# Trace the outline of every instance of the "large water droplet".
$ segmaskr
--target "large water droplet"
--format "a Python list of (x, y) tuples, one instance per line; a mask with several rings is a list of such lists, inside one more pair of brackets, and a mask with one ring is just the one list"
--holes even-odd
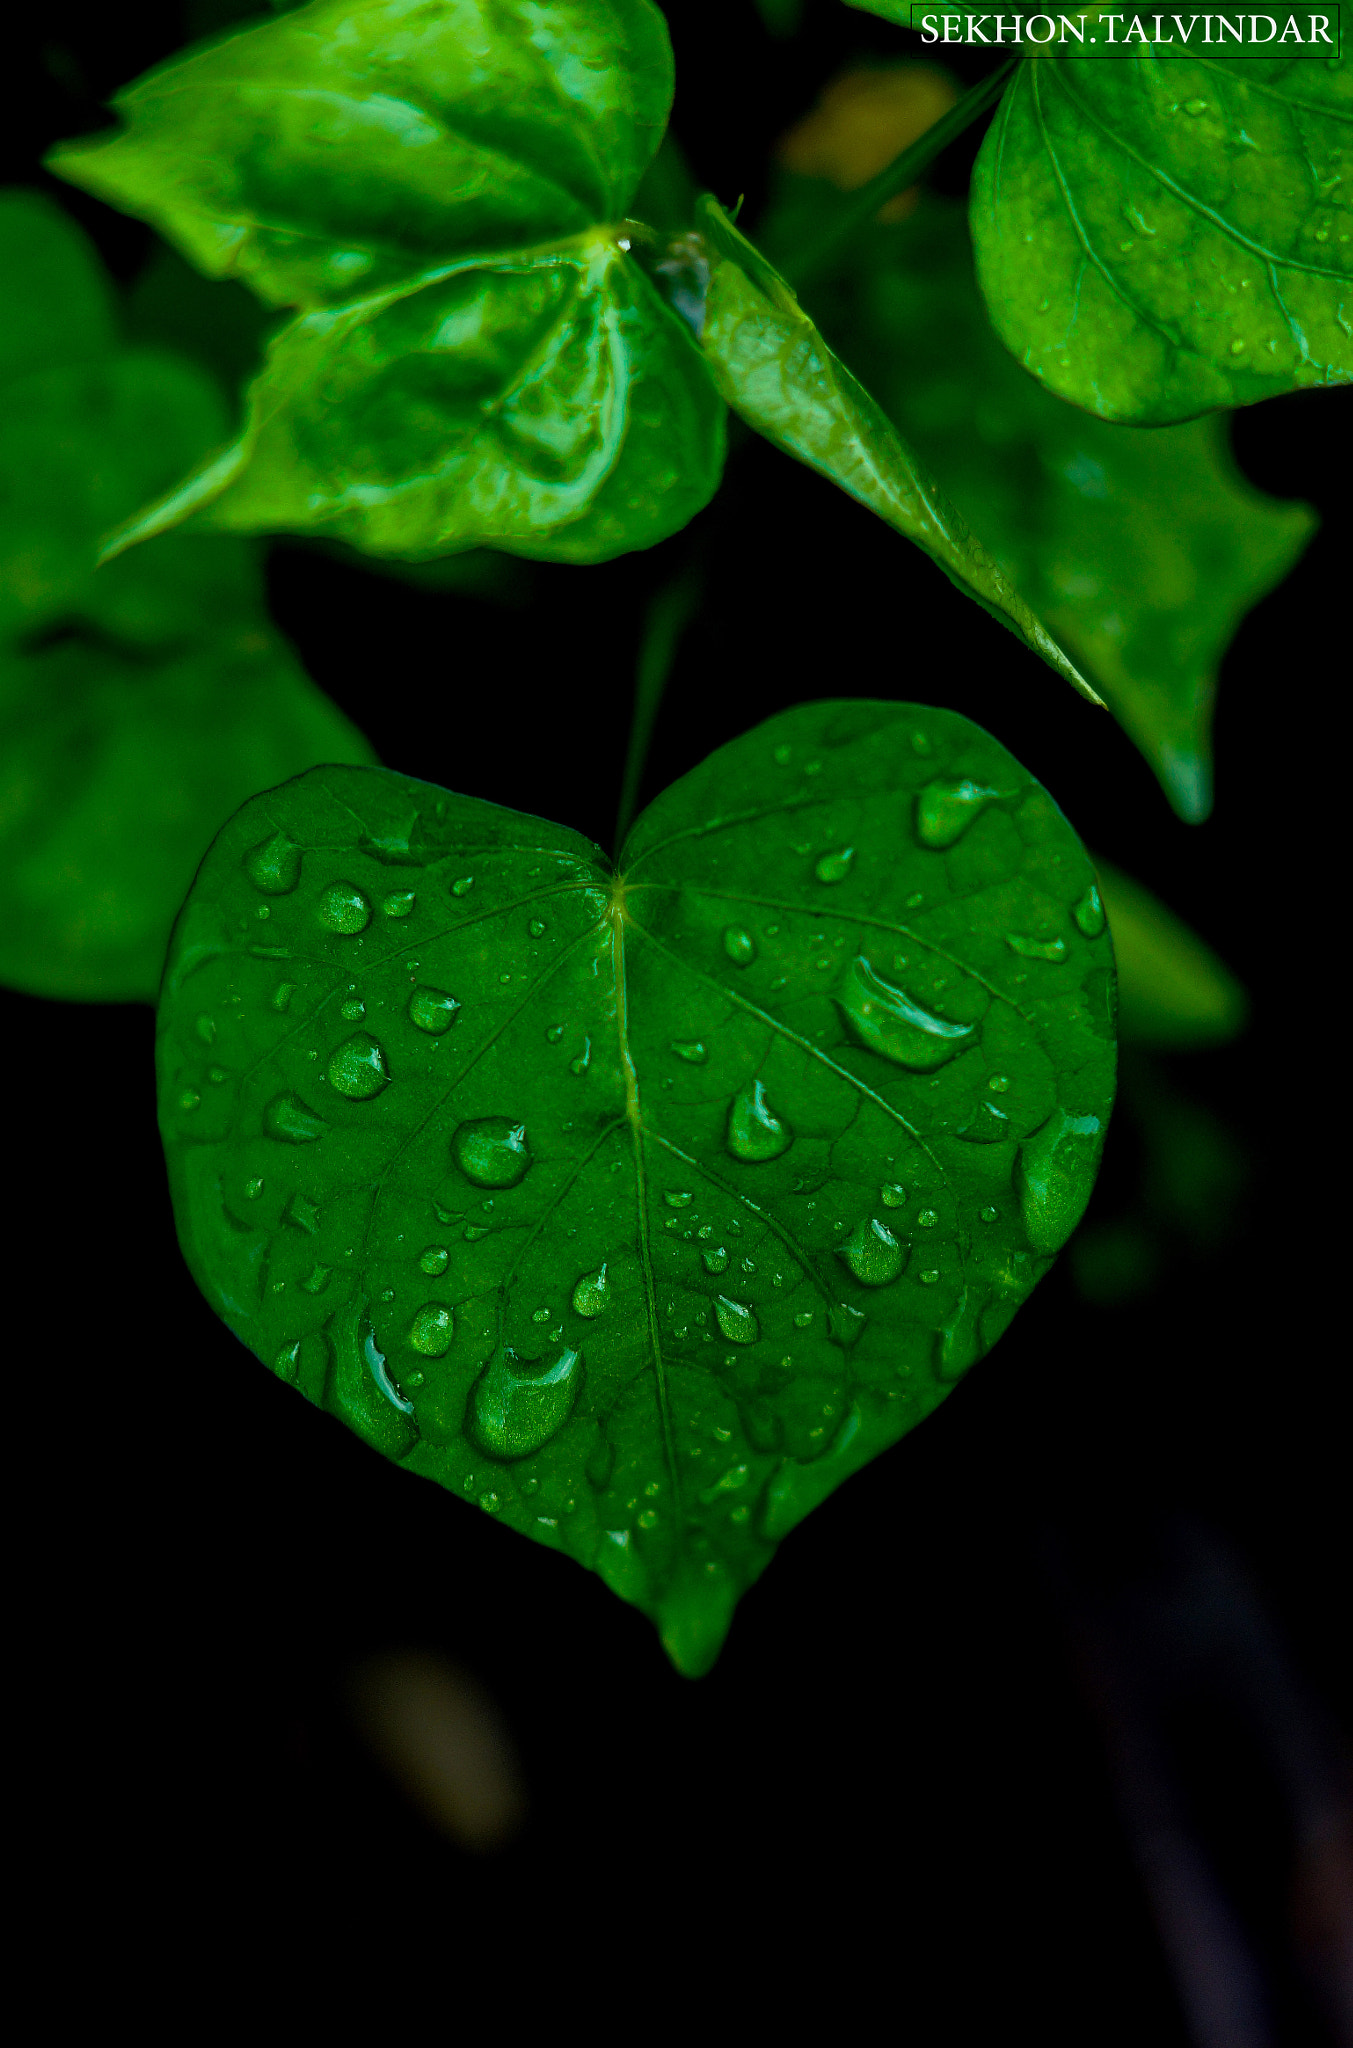
[(1074, 907), (1073, 918), (1078, 928), (1086, 937), (1093, 938), (1099, 936), (1105, 928), (1106, 918), (1102, 901), (1097, 886), (1092, 883)]
[(607, 1266), (604, 1262), (597, 1271), (585, 1274), (578, 1279), (572, 1292), (571, 1301), (574, 1311), (583, 1317), (593, 1318), (602, 1314), (608, 1305), (610, 1284), (608, 1276)]
[(982, 811), (1000, 792), (975, 783), (969, 779), (942, 778), (931, 782), (918, 795), (916, 809), (916, 834), (922, 843), (930, 848), (943, 849), (952, 846)]
[(876, 974), (867, 959), (859, 955), (847, 968), (841, 991), (834, 999), (848, 1028), (859, 1043), (899, 1065), (921, 1073), (935, 1070), (976, 1038), (976, 1026), (952, 1024), (934, 1016)]
[(389, 1084), (390, 1078), (383, 1051), (378, 1042), (365, 1032), (357, 1032), (339, 1045), (331, 1055), (327, 1068), (327, 1079), (336, 1092), (352, 1100), (368, 1100), (379, 1094)]
[(448, 1030), (456, 1020), (462, 1006), (456, 999), (441, 989), (420, 985), (413, 990), (408, 1007), (409, 1020), (419, 1029), (433, 1036), (440, 1036)]
[(409, 1329), (409, 1343), (423, 1356), (439, 1358), (449, 1350), (454, 1338), (454, 1317), (451, 1308), (439, 1303), (426, 1303), (418, 1309), (411, 1321)]
[(1035, 1253), (1052, 1253), (1065, 1242), (1083, 1212), (1093, 1185), (1103, 1138), (1103, 1123), (1094, 1115), (1074, 1116), (1060, 1108), (1019, 1148), (1016, 1180), (1026, 1232)]
[(725, 1246), (705, 1247), (701, 1253), (702, 1262), (706, 1271), (712, 1274), (722, 1273), (729, 1265), (729, 1254)]
[(714, 1301), (714, 1311), (719, 1330), (728, 1341), (739, 1344), (752, 1344), (760, 1335), (759, 1322), (751, 1306), (720, 1296)]
[(469, 1413), (470, 1432), (483, 1451), (502, 1460), (523, 1457), (540, 1449), (564, 1424), (574, 1407), (583, 1379), (582, 1353), (566, 1348), (543, 1370), (523, 1364), (509, 1347), (504, 1346), (493, 1356), (473, 1388)]
[(463, 1122), (454, 1134), (451, 1143), (452, 1156), (468, 1179), (480, 1186), (502, 1188), (514, 1187), (523, 1179), (532, 1162), (524, 1126), (501, 1116)]
[(844, 1243), (835, 1249), (856, 1280), (867, 1286), (881, 1287), (897, 1279), (905, 1266), (907, 1254), (905, 1249), (881, 1221), (872, 1217), (864, 1220)]
[(749, 1089), (743, 1089), (731, 1102), (726, 1127), (726, 1146), (733, 1156), (746, 1162), (765, 1162), (780, 1156), (793, 1144), (794, 1132), (787, 1122), (777, 1117), (767, 1101), (763, 1084), (757, 1079)]
[(1037, 959), (1053, 962), (1063, 962), (1067, 956), (1067, 942), (1059, 937), (1048, 940), (1041, 940), (1034, 937), (1018, 934), (1006, 934), (1006, 943), (1020, 958)]
[(321, 894), (317, 907), (318, 921), (329, 930), (342, 935), (354, 935), (364, 930), (371, 919), (371, 905), (364, 893), (355, 884), (345, 881), (335, 881)]
[(389, 1376), (385, 1357), (376, 1346), (373, 1330), (368, 1318), (364, 1314), (361, 1323), (362, 1352), (365, 1363), (382, 1395), (397, 1409), (405, 1415), (413, 1415), (413, 1404), (401, 1397)]
[(730, 926), (723, 932), (723, 946), (726, 956), (735, 964), (741, 966), (747, 965), (756, 958), (758, 949), (754, 937), (745, 928)]
[(243, 858), (244, 871), (255, 887), (266, 895), (277, 896), (290, 893), (298, 884), (301, 872), (301, 849), (284, 832), (280, 831), (250, 849)]
[(821, 883), (832, 884), (841, 882), (849, 875), (855, 857), (854, 848), (847, 847), (836, 851), (825, 853), (817, 860), (814, 869), (815, 878)]
[(327, 1126), (325, 1120), (317, 1115), (293, 1092), (287, 1091), (273, 1098), (265, 1108), (262, 1120), (264, 1132), (274, 1139), (293, 1144), (307, 1143), (319, 1138)]
[(449, 1263), (449, 1251), (443, 1246), (429, 1245), (420, 1255), (418, 1262), (420, 1268), (425, 1274), (435, 1277), (445, 1272)]

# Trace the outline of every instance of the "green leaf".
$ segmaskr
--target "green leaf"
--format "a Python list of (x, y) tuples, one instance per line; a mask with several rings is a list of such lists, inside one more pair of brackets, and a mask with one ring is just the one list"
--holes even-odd
[(418, 280), (406, 291), (300, 317), (276, 337), (251, 392), (249, 417), (240, 441), (117, 536), (121, 547), (190, 518), (219, 530), (304, 532), (342, 540), (375, 554), (419, 561), (481, 545), (544, 559), (592, 562), (655, 543), (687, 523), (712, 495), (722, 469), (726, 415), (689, 333), (641, 273), (624, 238), (599, 230), (571, 244), (522, 255), (468, 260)]
[[(1053, 397), (1025, 373), (996, 339), (976, 287), (962, 208), (929, 198), (911, 219), (861, 238), (819, 293), (828, 329), (964, 517), (981, 533), (1003, 572), (1094, 683), (1152, 766), (1179, 815), (1195, 823), (1211, 809), (1211, 717), (1220, 662), (1244, 614), (1287, 573), (1315, 528), (1308, 508), (1268, 498), (1243, 481), (1231, 456), (1226, 421), (1216, 417), (1141, 434), (1113, 426)], [(804, 180), (786, 187), (769, 227), (780, 249), (798, 235), (816, 233), (829, 202)]]
[(544, 12), (528, 0), (315, 0), (313, 4), (188, 54), (132, 86), (117, 102), (128, 126), (116, 137), (66, 145), (51, 160), (58, 172), (153, 222), (209, 276), (239, 275), (269, 302), (307, 309), (271, 342), (240, 439), (115, 537), (119, 548), (189, 519), (223, 530), (313, 532), (389, 558), (420, 561), (482, 545), (549, 560), (594, 561), (653, 544), (685, 524), (717, 488), (724, 453), (725, 415), (694, 342), (633, 261), (624, 215), (661, 136), (673, 88), (666, 25), (649, 0), (571, 0)]
[(793, 710), (718, 751), (640, 816), (619, 872), (577, 833), (390, 773), (318, 770), (245, 805), (209, 851), (175, 929), (159, 1010), (160, 1110), (180, 1239), (209, 1302), (267, 1364), (390, 1456), (589, 1567), (656, 1620), (677, 1667), (698, 1674), (718, 1654), (736, 1599), (768, 1563), (776, 1542), (848, 1475), (921, 1419), (1002, 1331), (1078, 1218), (1093, 1178), (1113, 1089), (1113, 969), (1088, 857), (1049, 798), (996, 742), (952, 712), (859, 702)]
[(876, 402), (830, 350), (784, 280), (760, 252), (740, 234), (712, 198), (704, 198), (699, 209), (708, 274), (699, 335), (716, 383), (729, 405), (769, 440), (822, 474), (928, 553), (958, 587), (1013, 631), (1092, 702), (1100, 699), (937, 488)]
[(1243, 988), (1207, 944), (1138, 882), (1102, 860), (1097, 862), (1099, 887), (1112, 934), (1119, 988), (1119, 1035), (1122, 1043), (1155, 1051), (1192, 1050), (1229, 1041), (1245, 1027), (1249, 1005)]
[(1058, 394), (1105, 418), (1158, 425), (1306, 387), (1347, 382), (1353, 374), (1353, 333), (1348, 310), (1353, 267), (1353, 218), (1342, 182), (1353, 114), (1353, 67), (1346, 57), (1320, 62), (1180, 57), (1161, 54), (1118, 61), (1039, 59), (1021, 64), (981, 147), (972, 180), (971, 213), (979, 278), (998, 333), (1027, 369)]
[(0, 879), (7, 911), (0, 932), (0, 980), (37, 995), (153, 1000), (174, 915), (212, 832), (248, 795), (321, 760), (369, 761), (370, 749), (306, 678), (265, 618), (258, 560), (245, 543), (170, 535), (96, 572), (99, 536), (208, 449), (225, 427), (221, 393), (197, 367), (163, 351), (118, 349), (106, 280), (82, 235), (46, 202), (8, 194), (0, 202), (0, 305), (22, 304), (31, 334), (50, 333), (49, 366), (31, 367), (32, 351), (9, 351), (22, 371), (0, 386)]
[(369, 297), (472, 252), (553, 242), (620, 218), (661, 136), (672, 97), (672, 62), (665, 24), (648, 0), (495, 0), (315, 0), (313, 4), (173, 58), (116, 96), (121, 131), (59, 145), (49, 167), (110, 203), (149, 221), (210, 277), (240, 276), (273, 305), (311, 307)]

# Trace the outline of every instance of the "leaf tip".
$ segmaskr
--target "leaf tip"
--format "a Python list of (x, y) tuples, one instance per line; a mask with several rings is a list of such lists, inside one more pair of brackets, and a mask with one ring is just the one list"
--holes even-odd
[(657, 1607), (656, 1615), (661, 1641), (671, 1663), (680, 1675), (693, 1679), (706, 1675), (716, 1662), (730, 1628), (738, 1594), (732, 1583), (716, 1567), (711, 1570), (692, 1569), (678, 1578)]

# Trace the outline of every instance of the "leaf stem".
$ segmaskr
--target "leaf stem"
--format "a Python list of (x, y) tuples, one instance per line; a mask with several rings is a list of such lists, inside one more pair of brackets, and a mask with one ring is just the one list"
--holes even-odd
[(658, 590), (650, 603), (645, 616), (636, 664), (634, 703), (615, 831), (615, 855), (617, 862), (633, 818), (656, 717), (675, 659), (680, 639), (697, 606), (703, 579), (696, 564), (689, 564)]
[(851, 193), (827, 231), (784, 267), (784, 274), (795, 287), (814, 276), (839, 246), (873, 217), (886, 201), (913, 183), (932, 162), (953, 141), (985, 113), (1001, 95), (1019, 60), (1012, 57), (967, 91), (948, 112), (864, 186)]

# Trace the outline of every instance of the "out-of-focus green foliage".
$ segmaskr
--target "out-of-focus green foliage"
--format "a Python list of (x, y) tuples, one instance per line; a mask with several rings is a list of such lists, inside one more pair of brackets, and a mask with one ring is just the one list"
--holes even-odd
[(834, 482), (927, 552), (958, 587), (1014, 632), (1085, 696), (1096, 695), (946, 499), (873, 399), (831, 351), (776, 269), (742, 236), (712, 198), (704, 198), (697, 213), (703, 242), (690, 260), (704, 272), (699, 322), (700, 342), (727, 403), (762, 434)]
[(1245, 1026), (1249, 1006), (1242, 986), (1206, 943), (1139, 883), (1102, 860), (1097, 862), (1100, 890), (1109, 921), (1119, 979), (1119, 1033), (1124, 1044), (1156, 1051), (1188, 1050), (1229, 1041)]
[(63, 146), (52, 159), (58, 172), (154, 223), (210, 276), (240, 276), (271, 304), (304, 309), (271, 343), (240, 441), (125, 534), (137, 539), (193, 516), (226, 530), (311, 532), (414, 561), (484, 544), (554, 560), (593, 561), (654, 542), (685, 524), (716, 487), (723, 459), (724, 413), (691, 338), (631, 257), (623, 218), (663, 132), (673, 84), (666, 27), (650, 0), (570, 0), (544, 14), (530, 1), (314, 0), (312, 4), (185, 54), (120, 94), (121, 133)]
[[(1117, 428), (1053, 397), (1022, 370), (995, 336), (978, 293), (961, 206), (929, 197), (909, 219), (859, 234), (808, 296), (826, 329), (1024, 598), (1087, 674), (1152, 766), (1179, 815), (1198, 822), (1212, 806), (1211, 722), (1219, 662), (1245, 612), (1287, 573), (1314, 529), (1307, 507), (1275, 501), (1244, 482), (1230, 454), (1226, 422), (1218, 417), (1145, 433)], [(822, 182), (786, 177), (765, 228), (777, 251), (817, 235), (836, 198)]]
[(267, 1364), (387, 1454), (589, 1567), (656, 1620), (677, 1667), (695, 1675), (716, 1657), (736, 1602), (787, 1533), (853, 1471), (921, 1419), (996, 1340), (1077, 1221), (1092, 1185), (1114, 1088), (1113, 962), (1088, 857), (1053, 802), (1002, 747), (952, 711), (837, 702), (790, 711), (713, 754), (639, 817), (618, 867), (572, 831), (383, 771), (319, 770), (246, 805), (215, 840), (176, 927), (159, 1010), (160, 1115), (182, 1245), (207, 1299)]
[(0, 928), (0, 980), (36, 994), (95, 999), (154, 999), (171, 922), (210, 836), (245, 797), (318, 761), (369, 761), (367, 745), (304, 675), (265, 615), (257, 558), (245, 543), (172, 535), (96, 571), (100, 535), (200, 456), (224, 430), (222, 397), (204, 372), (178, 355), (119, 345), (111, 292), (81, 233), (47, 201), (22, 192), (0, 198), (0, 357), (9, 372), (0, 390), (0, 866), (7, 912)]

